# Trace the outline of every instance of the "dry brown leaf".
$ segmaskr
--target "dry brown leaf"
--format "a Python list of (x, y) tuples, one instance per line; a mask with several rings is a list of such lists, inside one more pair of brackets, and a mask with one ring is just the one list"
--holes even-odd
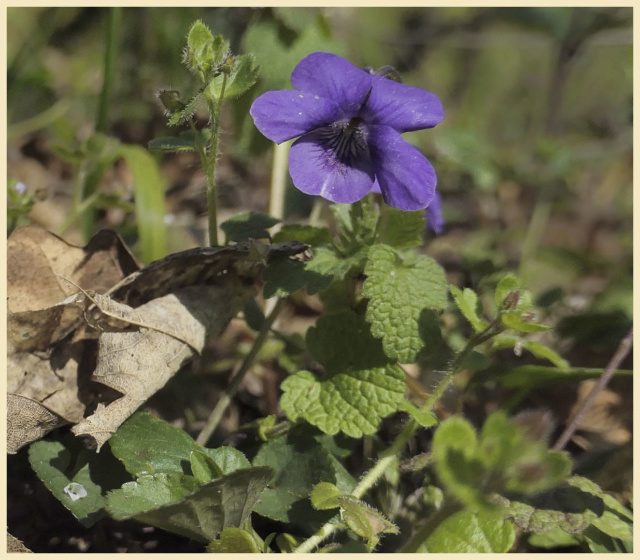
[(37, 226), (25, 226), (14, 229), (7, 242), (7, 283), (8, 308), (10, 313), (45, 309), (58, 304), (67, 297), (78, 292), (76, 288), (59, 277), (68, 278), (81, 287), (103, 293), (127, 276), (140, 269), (135, 260), (117, 234), (110, 230), (103, 230), (96, 234), (84, 248), (71, 245), (62, 239)]
[[(17, 228), (9, 239), (9, 351), (8, 388), (12, 410), (8, 429), (11, 453), (64, 423), (77, 424), (72, 431), (89, 439), (98, 449), (127, 417), (166, 383), (177, 370), (204, 347), (205, 341), (220, 334), (253, 294), (253, 282), (264, 266), (264, 260), (273, 254), (289, 256), (303, 252), (307, 246), (294, 242), (256, 249), (251, 243), (195, 249), (171, 255), (136, 272), (135, 262), (118, 237), (113, 232), (100, 232), (83, 248), (75, 247), (37, 227)], [(89, 381), (95, 381), (123, 395), (108, 403)], [(95, 412), (85, 419), (87, 408), (93, 410), (97, 402)]]
[(7, 553), (32, 553), (32, 551), (25, 546), (21, 541), (9, 533), (7, 531)]
[(101, 309), (135, 323), (150, 325), (133, 331), (119, 332), (103, 332), (100, 337), (97, 366), (92, 379), (120, 392), (123, 396), (107, 406), (100, 404), (95, 413), (73, 427), (72, 431), (77, 435), (87, 437), (98, 450), (117, 428), (140, 406), (167, 383), (183, 364), (202, 351), (207, 340), (220, 334), (254, 294), (253, 288), (237, 282), (232, 278), (225, 278), (220, 286), (201, 286), (186, 288), (153, 300), (135, 309), (103, 298), (99, 300)]

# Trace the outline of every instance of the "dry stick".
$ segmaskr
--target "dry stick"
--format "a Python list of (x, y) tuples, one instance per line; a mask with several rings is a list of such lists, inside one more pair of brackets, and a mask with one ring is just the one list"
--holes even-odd
[(605, 369), (605, 370), (577, 413), (573, 418), (553, 447), (554, 450), (560, 450), (564, 448), (575, 432), (580, 422), (584, 417), (592, 405), (599, 392), (603, 390), (616, 370), (629, 353), (633, 342), (633, 327), (621, 342), (618, 348)]

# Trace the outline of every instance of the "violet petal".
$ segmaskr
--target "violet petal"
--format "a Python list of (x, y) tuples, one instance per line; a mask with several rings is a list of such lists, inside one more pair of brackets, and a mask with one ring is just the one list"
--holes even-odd
[(416, 148), (404, 141), (398, 132), (388, 126), (368, 126), (369, 133), (368, 142), (374, 170), (384, 199), (387, 204), (401, 210), (412, 211), (424, 209), (430, 204), (434, 197), (437, 180), (434, 168), (424, 155)]
[(268, 91), (258, 97), (251, 106), (250, 113), (254, 120), (255, 125), (262, 134), (274, 142), (279, 143), (299, 136), (317, 128), (343, 118), (343, 111), (334, 101), (311, 94), (292, 90)]
[(367, 122), (389, 126), (400, 132), (405, 132), (434, 127), (444, 119), (444, 110), (442, 104), (436, 95), (419, 88), (399, 83), (389, 79), (373, 75), (373, 88), (364, 110), (363, 117)]
[(321, 196), (330, 201), (342, 203), (352, 203), (362, 198), (371, 190), (374, 180), (374, 176), (371, 162), (368, 157), (359, 158), (349, 166), (336, 159), (332, 150), (323, 145), (321, 133), (313, 132), (301, 137), (292, 144), (289, 154), (289, 171), (294, 184), (298, 189), (307, 194)]
[(302, 59), (293, 71), (291, 80), (294, 87), (300, 91), (309, 92), (334, 101), (341, 106), (349, 118), (356, 116), (366, 98), (372, 84), (372, 76), (338, 55), (322, 52), (315, 52)]

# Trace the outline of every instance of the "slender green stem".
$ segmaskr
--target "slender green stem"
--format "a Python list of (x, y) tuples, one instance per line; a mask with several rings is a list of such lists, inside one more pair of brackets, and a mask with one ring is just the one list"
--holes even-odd
[(214, 408), (205, 426), (198, 436), (196, 442), (204, 446), (217, 427), (225, 412), (229, 406), (239, 386), (266, 340), (269, 333), (274, 322), (283, 308), (286, 300), (279, 298), (271, 313), (266, 318), (261, 330), (255, 340), (251, 349), (245, 358), (241, 366), (231, 381), (228, 387)]
[(72, 213), (67, 218), (57, 231), (57, 235), (63, 235), (70, 226), (85, 212), (90, 209), (100, 193), (95, 192), (83, 200), (74, 202)]
[(271, 179), (271, 188), (269, 204), (269, 214), (274, 217), (281, 220), (284, 218), (285, 206), (285, 199), (287, 179), (288, 158), (288, 154), (291, 142), (285, 142), (274, 146)]
[(116, 61), (118, 50), (118, 36), (121, 27), (122, 11), (122, 7), (111, 7), (109, 10), (109, 17), (106, 49), (104, 63), (104, 76), (102, 89), (99, 104), (96, 125), (96, 132), (107, 133), (108, 129), (108, 118), (110, 98), (113, 87), (114, 81)]
[[(407, 422), (405, 427), (392, 444), (382, 455), (376, 464), (360, 481), (353, 490), (352, 495), (358, 499), (362, 498), (378, 481), (404, 448), (419, 427), (419, 423), (413, 418)], [(472, 349), (494, 336), (503, 330), (499, 315), (487, 328), (470, 339), (463, 350), (458, 354), (451, 364), (445, 376), (422, 409), (427, 411), (432, 409), (436, 401), (440, 398), (459, 370), (465, 359)], [(298, 546), (293, 553), (307, 553), (311, 552), (340, 527), (335, 524), (327, 523), (317, 532)]]
[(221, 109), (226, 87), (227, 75), (223, 73), (223, 79), (219, 97), (216, 101), (209, 91), (205, 92), (205, 96), (208, 106), (210, 114), (210, 124), (211, 134), (204, 164), (207, 186), (208, 215), (209, 223), (209, 242), (212, 247), (218, 245), (217, 204), (217, 198), (215, 174), (217, 161), (220, 121)]

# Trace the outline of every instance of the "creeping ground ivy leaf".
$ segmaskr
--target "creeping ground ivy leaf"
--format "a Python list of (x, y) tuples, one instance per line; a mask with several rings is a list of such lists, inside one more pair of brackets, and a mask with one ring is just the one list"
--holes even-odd
[(422, 255), (408, 257), (402, 256), (390, 246), (380, 244), (370, 247), (365, 273), (367, 277), (363, 289), (363, 295), (369, 299), (366, 318), (371, 324), (371, 332), (376, 337), (382, 338), (383, 347), (387, 356), (401, 363), (414, 363), (422, 349), (433, 350), (439, 342), (441, 337), (437, 319), (432, 310), (443, 310), (447, 302), (447, 284), (443, 269), (432, 258)]
[(282, 386), (284, 393), (281, 398), (280, 406), (292, 421), (303, 418), (326, 433), (335, 434), (339, 431), (356, 438), (376, 432), (382, 418), (396, 411), (403, 398), (405, 389), (404, 372), (395, 365), (390, 364), (382, 349), (380, 341), (372, 337), (368, 324), (352, 310), (322, 316), (307, 334), (308, 348), (313, 357), (324, 366), (327, 374), (323, 380), (316, 379), (311, 371), (301, 371), (285, 380)]

